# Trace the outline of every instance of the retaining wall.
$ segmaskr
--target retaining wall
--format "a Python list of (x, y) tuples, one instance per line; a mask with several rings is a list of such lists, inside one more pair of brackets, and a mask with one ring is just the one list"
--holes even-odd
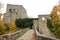
[(14, 40), (19, 37), (23, 35), (28, 29), (29, 31), (29, 28), (25, 28), (27, 29), (23, 29), (13, 33), (4, 35), (0, 35), (0, 40)]

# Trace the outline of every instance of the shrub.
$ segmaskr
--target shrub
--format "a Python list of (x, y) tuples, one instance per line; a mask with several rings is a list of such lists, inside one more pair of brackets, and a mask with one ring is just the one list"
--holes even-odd
[(50, 15), (51, 19), (49, 20), (48, 18), (47, 23), (47, 27), (54, 33), (56, 37), (60, 39), (60, 16), (58, 14), (57, 16), (57, 11), (59, 11), (60, 13), (60, 10), (58, 10), (60, 6), (55, 6), (52, 11)]
[(50, 30), (52, 27), (52, 25), (50, 19), (47, 19), (47, 23), (46, 21), (47, 25), (47, 26)]
[(6, 28), (3, 21), (0, 20), (0, 34), (3, 34), (7, 31), (5, 30)]
[(20, 18), (18, 19), (17, 20), (16, 18), (15, 23), (18, 28), (25, 28), (29, 27), (33, 25), (33, 20), (29, 18), (22, 19)]
[(2, 27), (0, 25), (0, 36), (2, 33)]
[(6, 30), (5, 34), (8, 34), (16, 31), (17, 28), (16, 27), (15, 22), (11, 22), (11, 23), (4, 24), (6, 25)]

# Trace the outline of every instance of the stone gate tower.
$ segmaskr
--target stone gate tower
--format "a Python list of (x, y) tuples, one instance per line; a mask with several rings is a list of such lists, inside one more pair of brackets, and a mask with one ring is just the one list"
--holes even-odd
[(9, 23), (15, 21), (15, 19), (20, 18), (27, 18), (27, 13), (25, 8), (21, 5), (15, 5), (7, 4), (7, 8), (6, 12), (3, 17), (4, 24), (5, 23)]
[(38, 22), (39, 26), (39, 32), (44, 35), (49, 36), (51, 37), (52, 35), (51, 31), (49, 30), (46, 23), (47, 19), (51, 18), (50, 17), (49, 15), (40, 15), (38, 16), (38, 20), (39, 24)]

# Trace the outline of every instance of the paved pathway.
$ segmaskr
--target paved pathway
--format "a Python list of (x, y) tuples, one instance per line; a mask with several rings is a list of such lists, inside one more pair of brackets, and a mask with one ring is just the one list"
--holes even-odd
[(23, 35), (19, 38), (16, 40), (35, 40), (35, 34), (33, 29), (28, 30), (24, 35)]

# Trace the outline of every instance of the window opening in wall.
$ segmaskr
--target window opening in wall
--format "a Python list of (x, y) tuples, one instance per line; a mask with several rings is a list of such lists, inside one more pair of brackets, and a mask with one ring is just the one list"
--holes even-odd
[(16, 9), (13, 9), (13, 11), (14, 13)]
[(13, 9), (14, 12), (17, 12), (17, 9)]
[(12, 12), (12, 9), (9, 9), (9, 12)]
[(13, 9), (14, 11), (16, 10), (14, 9)]
[(45, 21), (45, 17), (42, 17), (42, 21)]

